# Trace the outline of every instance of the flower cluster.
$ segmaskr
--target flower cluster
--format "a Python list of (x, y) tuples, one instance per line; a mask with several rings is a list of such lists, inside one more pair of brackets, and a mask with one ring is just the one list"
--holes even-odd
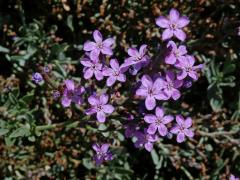
[[(148, 151), (152, 151), (154, 143), (158, 142), (160, 138), (166, 137), (171, 138), (174, 134), (178, 143), (182, 143), (187, 137), (191, 138), (195, 135), (191, 129), (192, 124), (192, 120), (189, 116), (185, 118), (181, 115), (166, 115), (163, 108), (159, 106), (159, 102), (170, 101), (177, 101), (181, 96), (181, 89), (190, 87), (194, 81), (198, 80), (198, 75), (197, 71), (203, 67), (202, 65), (195, 65), (196, 60), (193, 56), (188, 54), (187, 47), (181, 43), (187, 38), (183, 28), (189, 24), (189, 19), (185, 16), (180, 16), (179, 12), (175, 9), (171, 9), (168, 17), (161, 16), (157, 18), (156, 23), (160, 28), (164, 28), (162, 35), (162, 40), (167, 42), (166, 48), (167, 50), (163, 58), (168, 67), (165, 72), (155, 72), (142, 75), (138, 82), (139, 73), (142, 68), (148, 69), (150, 64), (154, 65), (155, 61), (149, 56), (146, 44), (141, 45), (139, 49), (131, 46), (127, 51), (128, 57), (124, 60), (122, 64), (114, 57), (113, 46), (115, 42), (113, 38), (108, 38), (104, 40), (102, 34), (97, 29), (93, 33), (93, 37), (94, 41), (88, 41), (83, 44), (83, 50), (86, 52), (79, 62), (83, 65), (83, 78), (87, 81), (92, 82), (99, 81), (103, 81), (106, 86), (105, 90), (96, 93), (95, 84), (91, 87), (86, 87), (90, 83), (86, 83), (85, 87), (77, 85), (75, 85), (73, 80), (65, 80), (64, 84), (64, 88), (61, 94), (61, 102), (63, 107), (69, 107), (73, 102), (77, 105), (82, 105), (84, 101), (83, 95), (89, 94), (87, 98), (88, 102), (88, 109), (84, 111), (87, 116), (96, 117), (98, 123), (105, 123), (107, 118), (115, 111), (119, 109), (114, 107), (114, 101), (111, 87), (118, 83), (122, 84), (127, 81), (127, 72), (136, 77), (136, 81), (131, 83), (136, 91), (134, 93), (136, 98), (145, 100), (139, 114), (145, 115), (139, 118), (145, 119), (143, 124), (131, 114), (129, 109), (127, 123), (122, 126), (125, 128), (125, 137), (129, 138), (133, 137), (134, 144), (136, 148), (144, 148)], [(109, 150), (109, 144), (103, 144), (101, 145), (95, 144), (91, 147), (96, 151), (95, 160), (98, 166), (104, 161), (113, 160), (112, 155)], [(39, 74), (35, 73), (33, 80), (38, 83), (42, 80)], [(175, 37), (181, 41), (179, 44), (170, 39)], [(54, 97), (60, 97), (55, 92)], [(155, 113), (149, 111), (155, 110)]]

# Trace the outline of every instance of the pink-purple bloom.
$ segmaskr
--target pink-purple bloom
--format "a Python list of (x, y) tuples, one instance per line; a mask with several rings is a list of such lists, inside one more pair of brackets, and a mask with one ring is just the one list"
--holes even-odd
[(170, 71), (167, 71), (166, 76), (166, 81), (163, 81), (162, 85), (164, 94), (166, 95), (166, 99), (164, 100), (167, 100), (171, 98), (175, 100), (179, 99), (181, 95), (180, 91), (177, 89), (180, 88), (182, 86), (183, 82), (180, 80), (176, 79), (174, 72)]
[(144, 129), (144, 132), (139, 131), (135, 132), (135, 137), (136, 135), (137, 140), (134, 144), (136, 148), (140, 148), (144, 147), (147, 151), (151, 152), (153, 148), (153, 143), (159, 140), (159, 137), (156, 135), (152, 135), (147, 133), (147, 129)]
[(41, 74), (37, 72), (33, 74), (32, 77), (32, 81), (33, 81), (37, 84), (38, 84), (43, 81), (43, 78)]
[(116, 81), (125, 82), (126, 80), (126, 75), (122, 73), (124, 73), (126, 69), (122, 68), (119, 64), (117, 60), (118, 59), (112, 59), (111, 58), (110, 63), (111, 68), (106, 67), (102, 72), (104, 76), (108, 76), (107, 83), (106, 81), (107, 85), (108, 86), (112, 86)]
[(194, 135), (193, 131), (189, 129), (192, 125), (192, 119), (189, 117), (185, 118), (187, 119), (185, 120), (182, 115), (178, 115), (176, 116), (176, 120), (177, 124), (170, 130), (171, 133), (176, 134), (177, 134), (177, 142), (179, 143), (183, 143), (181, 142), (185, 141), (185, 136), (192, 138)]
[(183, 28), (189, 24), (189, 18), (185, 16), (180, 16), (179, 12), (175, 9), (173, 7), (170, 11), (169, 15), (167, 18), (163, 16), (158, 17), (156, 20), (156, 24), (160, 27), (166, 29), (163, 31), (162, 38), (164, 40), (166, 40), (171, 38), (174, 36), (180, 40), (183, 41), (186, 39), (186, 35), (184, 31), (181, 29)]
[(84, 74), (84, 78), (86, 79), (90, 79), (94, 74), (95, 78), (99, 81), (102, 80), (104, 76), (103, 77), (102, 70), (102, 65), (103, 64), (99, 63), (99, 59), (90, 59), (86, 57), (84, 58), (79, 62), (84, 66), (85, 66), (83, 70)]
[(104, 93), (99, 96), (95, 95), (91, 95), (88, 99), (88, 101), (91, 105), (92, 107), (86, 111), (87, 116), (88, 115), (97, 114), (97, 120), (102, 123), (105, 122), (106, 118), (106, 114), (110, 114), (114, 111), (114, 107), (112, 105), (108, 104), (107, 105), (108, 101), (109, 98), (107, 94)]
[(103, 144), (101, 145), (97, 144), (93, 144), (92, 147), (96, 153), (95, 157), (94, 155), (94, 159), (95, 161), (97, 166), (101, 165), (104, 161), (109, 161), (113, 159), (112, 153), (109, 150), (109, 144)]
[(239, 180), (239, 178), (235, 176), (232, 174), (231, 173), (229, 180)]
[(164, 112), (162, 108), (158, 107), (155, 110), (155, 115), (151, 114), (144, 115), (146, 116), (144, 118), (145, 122), (146, 122), (150, 124), (147, 130), (147, 133), (151, 134), (155, 134), (157, 130), (161, 136), (166, 136), (168, 132), (168, 130), (166, 126), (166, 124), (170, 123), (174, 118), (173, 116), (169, 115), (164, 115)]
[(182, 80), (188, 76), (194, 80), (197, 80), (198, 79), (198, 75), (196, 71), (199, 69), (200, 69), (204, 66), (202, 64), (195, 66), (194, 67), (195, 60), (194, 56), (186, 55), (188, 56), (186, 56), (180, 60), (178, 61), (180, 62), (174, 65), (179, 69), (180, 69), (180, 73), (177, 75), (177, 79), (179, 80)]
[(155, 108), (156, 104), (156, 98), (157, 100), (161, 100), (166, 99), (166, 97), (162, 91), (163, 87), (163, 80), (159, 78), (158, 78), (153, 82), (152, 78), (151, 77), (147, 75), (143, 75), (143, 76), (141, 79), (141, 83), (142, 83), (140, 87), (136, 92), (136, 95), (145, 97), (145, 105), (147, 109), (147, 110), (151, 110)]
[(171, 64), (172, 65), (176, 63), (177, 61), (182, 59), (187, 53), (186, 46), (182, 45), (181, 44), (178, 48), (177, 45), (174, 43), (176, 42), (170, 41), (169, 41), (167, 45), (167, 46), (170, 50), (170, 51), (166, 57), (165, 56), (165, 61), (167, 64)]
[(74, 82), (71, 80), (65, 80), (65, 86), (67, 87), (65, 87), (61, 101), (62, 105), (65, 107), (69, 107), (71, 103), (72, 102), (73, 102), (79, 105), (82, 104), (83, 101), (81, 96), (85, 91), (84, 87), (81, 86), (75, 87)]
[(85, 42), (84, 45), (83, 50), (89, 52), (90, 50), (90, 58), (93, 59), (97, 59), (101, 53), (105, 55), (110, 55), (110, 57), (113, 53), (111, 45), (112, 46), (114, 44), (114, 40), (113, 38), (109, 38), (105, 40), (103, 40), (102, 34), (97, 30), (96, 29), (93, 33), (93, 37), (95, 41), (96, 42), (89, 41)]
[(128, 51), (128, 55), (131, 56), (127, 58), (122, 66), (127, 68), (132, 65), (134, 69), (134, 71), (138, 71), (144, 66), (149, 63), (149, 56), (147, 54), (147, 45), (143, 44), (140, 48), (139, 51), (135, 48), (129, 48)]

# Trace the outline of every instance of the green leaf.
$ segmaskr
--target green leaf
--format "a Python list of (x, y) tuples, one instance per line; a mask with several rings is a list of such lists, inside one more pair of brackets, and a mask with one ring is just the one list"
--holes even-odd
[(7, 134), (9, 131), (10, 130), (6, 129), (1, 128), (0, 131), (0, 136)]
[(0, 52), (5, 53), (9, 53), (11, 51), (9, 49), (4, 47), (0, 45)]
[(234, 72), (236, 68), (236, 65), (231, 63), (232, 62), (226, 62), (224, 65), (223, 72), (224, 74), (228, 74)]
[(12, 132), (9, 137), (12, 138), (14, 138), (26, 136), (30, 134), (30, 129), (24, 126), (22, 127), (21, 127)]
[(151, 156), (153, 161), (155, 165), (157, 165), (159, 161), (159, 157), (156, 151), (155, 150), (154, 148), (151, 152)]
[(71, 15), (70, 14), (67, 18), (67, 26), (72, 30), (70, 31), (74, 31), (73, 22), (73, 16)]

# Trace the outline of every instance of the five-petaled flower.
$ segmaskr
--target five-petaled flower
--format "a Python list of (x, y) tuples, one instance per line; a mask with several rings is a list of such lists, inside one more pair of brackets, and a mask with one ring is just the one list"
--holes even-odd
[(164, 112), (162, 108), (158, 107), (155, 110), (155, 115), (151, 114), (144, 115), (146, 116), (144, 118), (145, 122), (146, 122), (150, 124), (147, 130), (148, 133), (151, 134), (155, 134), (157, 130), (161, 136), (166, 136), (168, 132), (168, 130), (166, 126), (166, 124), (170, 123), (174, 118), (173, 116), (169, 115), (164, 116)]
[(156, 135), (149, 134), (147, 133), (147, 129), (144, 129), (144, 132), (139, 131), (135, 132), (135, 137), (136, 135), (137, 140), (134, 144), (136, 148), (140, 148), (144, 147), (147, 151), (151, 152), (153, 148), (153, 143), (159, 140), (159, 137)]
[(186, 56), (180, 60), (179, 59), (179, 63), (175, 64), (176, 67), (182, 71), (177, 75), (177, 79), (180, 80), (182, 80), (188, 76), (192, 78), (193, 80), (197, 80), (198, 79), (198, 75), (196, 71), (196, 70), (201, 69), (202, 69), (203, 65), (202, 64), (195, 66), (194, 67), (195, 60), (194, 56), (186, 55), (188, 56)]
[(74, 82), (71, 80), (65, 80), (65, 86), (67, 87), (65, 87), (61, 101), (62, 105), (65, 107), (69, 107), (71, 103), (72, 102), (73, 102), (79, 105), (82, 104), (83, 101), (81, 96), (85, 91), (84, 87), (81, 86), (75, 87)]
[(96, 29), (93, 33), (93, 37), (95, 41), (96, 42), (89, 41), (85, 42), (83, 47), (84, 51), (90, 51), (90, 58), (93, 59), (97, 59), (99, 57), (100, 53), (111, 56), (113, 54), (111, 46), (114, 44), (114, 40), (113, 38), (109, 38), (103, 41), (102, 34), (97, 30)]
[(149, 59), (150, 59), (148, 55), (147, 54), (147, 45), (143, 44), (140, 48), (139, 51), (135, 48), (129, 48), (128, 51), (128, 55), (131, 56), (124, 60), (125, 61), (122, 66), (127, 68), (132, 65), (134, 69), (135, 72), (138, 72), (141, 68), (149, 63)]
[(105, 67), (107, 68), (104, 68), (102, 72), (104, 76), (109, 76), (106, 83), (107, 83), (107, 86), (112, 86), (116, 81), (117, 80), (121, 82), (125, 82), (126, 80), (126, 76), (127, 75), (123, 74), (126, 70), (126, 69), (121, 67), (118, 62), (117, 59), (112, 59), (111, 58), (110, 63), (111, 68)]
[(178, 38), (179, 40), (183, 41), (186, 39), (186, 35), (184, 31), (181, 29), (188, 25), (190, 21), (189, 21), (188, 17), (184, 16), (180, 16), (179, 12), (175, 9), (173, 8), (172, 10), (171, 8), (168, 18), (161, 16), (156, 19), (156, 24), (160, 27), (166, 29), (163, 31), (162, 38), (164, 40), (165, 40), (169, 39), (174, 36)]
[(108, 99), (109, 99), (107, 94), (104, 93), (99, 96), (95, 95), (91, 95), (88, 99), (88, 101), (91, 105), (92, 107), (86, 111), (87, 116), (88, 115), (91, 115), (96, 113), (97, 115), (97, 120), (102, 123), (105, 122), (106, 118), (106, 114), (110, 114), (114, 111), (114, 107), (112, 105), (108, 104), (107, 105)]
[(176, 120), (177, 124), (170, 130), (171, 133), (176, 134), (177, 134), (177, 142), (179, 143), (183, 143), (181, 142), (185, 141), (185, 136), (192, 138), (194, 135), (193, 131), (189, 129), (192, 125), (192, 119), (189, 117), (185, 119), (187, 120), (184, 120), (183, 116), (179, 115), (176, 116)]
[(95, 157), (94, 155), (94, 159), (95, 161), (97, 166), (98, 166), (104, 162), (105, 161), (109, 161), (113, 159), (112, 154), (109, 150), (109, 144), (104, 144), (100, 145), (96, 144), (93, 144), (92, 147), (96, 153)]
[(174, 64), (183, 58), (187, 53), (186, 46), (182, 45), (181, 44), (178, 48), (177, 45), (176, 46), (175, 42), (171, 41), (169, 41), (167, 45), (167, 46), (170, 50), (170, 51), (166, 57), (165, 56), (165, 61), (168, 65), (169, 64), (173, 65)]
[(163, 87), (163, 80), (159, 78), (158, 78), (153, 82), (150, 76), (146, 75), (143, 75), (142, 79), (141, 77), (141, 82), (142, 84), (138, 90), (136, 91), (136, 95), (145, 97), (145, 105), (147, 109), (147, 110), (151, 110), (155, 108), (156, 104), (156, 100), (155, 99), (159, 100), (163, 100), (167, 98), (166, 97), (162, 91)]
[(166, 76), (166, 81), (163, 81), (163, 91), (166, 96), (166, 97), (165, 101), (166, 100), (170, 99), (171, 97), (175, 100), (179, 99), (179, 98), (181, 95), (180, 91), (177, 88), (181, 87), (183, 83), (182, 81), (175, 78), (175, 76), (174, 72), (170, 71), (167, 71)]
[(99, 63), (99, 59), (98, 58), (96, 59), (90, 59), (87, 57), (83, 58), (80, 62), (83, 66), (85, 66), (83, 71), (84, 73), (84, 78), (86, 79), (90, 79), (94, 74), (95, 78), (99, 81), (102, 80), (104, 76), (103, 77), (102, 70), (102, 65), (103, 64)]

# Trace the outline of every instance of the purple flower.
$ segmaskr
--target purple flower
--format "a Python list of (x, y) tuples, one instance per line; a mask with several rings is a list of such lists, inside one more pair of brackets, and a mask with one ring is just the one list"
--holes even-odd
[(176, 42), (170, 41), (169, 41), (167, 45), (167, 47), (171, 49), (170, 53), (165, 57), (165, 62), (168, 64), (174, 64), (178, 61), (176, 60), (181, 60), (184, 56), (185, 55), (187, 54), (186, 46), (182, 45), (181, 44), (178, 48), (177, 45), (174, 43)]
[(124, 126), (125, 130), (125, 137), (128, 138), (133, 137), (138, 128), (138, 126), (137, 125), (132, 123), (129, 123)]
[(57, 90), (53, 90), (52, 95), (55, 100), (57, 100), (60, 96), (61, 95), (59, 91)]
[(97, 30), (96, 29), (93, 33), (93, 35), (95, 42), (89, 41), (85, 42), (83, 47), (84, 51), (90, 51), (90, 58), (92, 59), (96, 59), (98, 58), (100, 53), (107, 55), (111, 55), (113, 54), (111, 46), (114, 44), (114, 39), (110, 38), (107, 39), (103, 41), (102, 34)]
[(231, 173), (229, 180), (239, 180), (239, 178), (238, 178), (232, 174)]
[(192, 125), (192, 119), (189, 117), (185, 119), (187, 120), (184, 120), (183, 116), (179, 115), (177, 115), (176, 118), (176, 122), (177, 122), (176, 126), (174, 126), (170, 131), (171, 133), (176, 134), (177, 134), (177, 142), (179, 143), (183, 143), (181, 142), (185, 141), (185, 136), (192, 138), (194, 135), (193, 131), (189, 129)]
[(91, 115), (96, 113), (97, 115), (97, 120), (102, 123), (105, 122), (106, 118), (105, 112), (106, 114), (110, 114), (114, 111), (114, 107), (112, 105), (108, 104), (107, 105), (108, 99), (108, 95), (107, 95), (104, 93), (99, 96), (95, 95), (91, 95), (88, 99), (88, 101), (91, 105), (92, 107), (86, 111), (87, 116), (88, 115)]
[(166, 136), (168, 132), (166, 125), (174, 119), (173, 116), (169, 115), (164, 116), (164, 112), (162, 108), (158, 107), (155, 110), (155, 115), (151, 114), (145, 115), (144, 119), (145, 121), (146, 122), (150, 124), (147, 130), (148, 133), (151, 134), (155, 134), (157, 130), (161, 136)]
[(153, 82), (150, 76), (146, 75), (143, 75), (142, 79), (141, 77), (141, 82), (142, 84), (138, 90), (136, 91), (136, 95), (145, 97), (145, 105), (148, 110), (150, 110), (154, 109), (156, 105), (156, 100), (154, 99), (161, 100), (166, 99), (166, 97), (161, 90), (163, 89), (163, 85), (164, 81), (162, 79), (158, 78)]
[(142, 44), (139, 50), (139, 51), (135, 48), (129, 48), (128, 51), (128, 55), (131, 56), (127, 58), (122, 66), (127, 68), (132, 65), (133, 65), (133, 67), (134, 71), (138, 72), (141, 68), (149, 63), (149, 56), (145, 53), (147, 53), (147, 45), (144, 44), (143, 46)]
[(193, 56), (188, 55), (186, 56), (180, 60), (178, 61), (180, 62), (175, 65), (179, 70), (180, 68), (181, 72), (177, 75), (177, 79), (180, 80), (182, 80), (188, 76), (192, 78), (193, 80), (197, 80), (198, 78), (198, 76), (196, 70), (203, 68), (203, 65), (202, 64), (195, 66), (194, 67), (195, 59)]
[(113, 159), (112, 154), (108, 149), (109, 149), (109, 144), (102, 144), (101, 146), (97, 144), (93, 144), (92, 147), (96, 153), (95, 157), (94, 155), (94, 159), (95, 161), (97, 166), (98, 166), (104, 162), (102, 161), (109, 161)]
[(184, 16), (180, 16), (179, 12), (175, 9), (173, 7), (170, 11), (168, 19), (167, 17), (161, 16), (156, 19), (156, 24), (160, 27), (165, 29), (163, 32), (162, 36), (162, 40), (166, 40), (169, 39), (174, 36), (178, 38), (179, 40), (183, 41), (186, 39), (186, 35), (182, 28), (188, 25), (190, 21), (189, 21), (188, 17)]
[(164, 100), (169, 100), (167, 99), (173, 98), (175, 100), (179, 99), (179, 98), (181, 95), (180, 91), (177, 88), (181, 87), (183, 83), (182, 81), (176, 79), (175, 76), (174, 72), (170, 71), (167, 71), (166, 76), (166, 81), (164, 81), (163, 86), (163, 91), (166, 96), (166, 99)]
[(66, 86), (63, 93), (63, 98), (62, 96), (61, 102), (64, 107), (69, 107), (71, 103), (72, 102), (73, 102), (79, 105), (82, 104), (83, 101), (81, 97), (82, 93), (86, 91), (85, 90), (84, 87), (78, 86), (76, 89), (74, 83), (72, 80), (65, 80), (65, 86)]
[(151, 152), (153, 148), (153, 143), (159, 140), (159, 137), (156, 135), (154, 135), (148, 134), (146, 129), (144, 129), (144, 133), (139, 131), (135, 132), (135, 137), (136, 135), (137, 140), (134, 144), (136, 148), (140, 148), (144, 147), (147, 151)]
[(37, 72), (33, 74), (32, 77), (32, 81), (33, 81), (38, 84), (42, 81), (43, 81), (43, 78), (41, 74)]
[(81, 64), (85, 66), (83, 72), (84, 70), (84, 78), (86, 79), (90, 79), (94, 75), (98, 81), (102, 80), (103, 79), (103, 75), (101, 71), (102, 69), (102, 64), (98, 62), (98, 59), (94, 59), (94, 60), (87, 58), (83, 58), (80, 62)]
[(126, 77), (123, 73), (125, 72), (123, 68), (121, 66), (120, 67), (118, 61), (116, 59), (112, 59), (111, 58), (110, 63), (111, 68), (105, 68), (102, 73), (103, 73), (104, 76), (109, 76), (107, 80), (107, 86), (112, 86), (117, 80), (121, 82), (125, 82), (126, 81)]

